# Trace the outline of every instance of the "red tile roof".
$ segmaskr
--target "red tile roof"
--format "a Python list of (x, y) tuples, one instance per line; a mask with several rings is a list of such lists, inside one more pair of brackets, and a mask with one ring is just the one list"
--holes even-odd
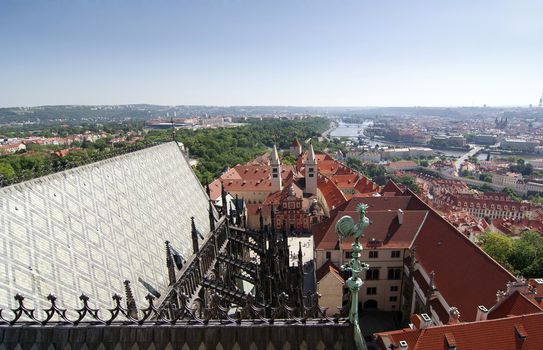
[(399, 350), (399, 342), (402, 340), (407, 342), (409, 350), (450, 350), (453, 346), (450, 342), (454, 340), (454, 345), (458, 350), (466, 349), (481, 350), (512, 350), (516, 349), (529, 350), (539, 350), (543, 348), (543, 313), (533, 314), (499, 319), (431, 327), (416, 330), (406, 329), (389, 332), (377, 333), (378, 342), (382, 350), (388, 350), (387, 346), (392, 342)]
[[(400, 225), (398, 221), (398, 215), (396, 211), (368, 211), (367, 216), (372, 222), (365, 231), (364, 236), (360, 241), (363, 246), (368, 247), (375, 247), (374, 242), (380, 242), (380, 244), (389, 248), (408, 248), (425, 220), (427, 213), (426, 211), (416, 211), (404, 212), (403, 224)], [(335, 248), (338, 238), (335, 227), (336, 223), (342, 216), (347, 215), (357, 219), (358, 213), (354, 211), (336, 211), (333, 216), (322, 225), (315, 226), (312, 230), (314, 236), (315, 246), (317, 250), (331, 250)], [(349, 250), (353, 241), (352, 238), (342, 241), (342, 248)]]
[[(315, 159), (317, 160), (317, 164), (322, 162), (331, 160), (335, 162), (332, 157), (325, 153), (317, 151), (316, 153), (315, 151)], [(308, 154), (307, 150), (302, 153), (302, 154), (297, 160), (296, 166), (298, 170), (300, 170), (305, 166), (304, 164), (307, 159), (308, 155)]]
[(400, 188), (392, 181), (388, 181), (381, 191), (381, 194), (389, 193), (393, 193), (396, 195), (402, 195), (402, 192)]
[[(210, 185), (211, 197), (212, 199), (216, 199), (220, 194), (220, 183), (221, 180), (226, 191), (246, 191), (267, 192), (271, 191), (270, 169), (268, 166), (252, 165), (239, 165), (239, 164), (232, 168), (231, 168), (217, 179)], [(284, 182), (293, 177), (293, 166), (289, 165), (282, 165), (281, 176)]]
[(316, 272), (316, 278), (317, 282), (318, 282), (328, 274), (333, 273), (335, 277), (343, 283), (344, 283), (344, 281), (343, 277), (342, 277), (338, 267), (333, 264), (330, 260), (327, 260)]
[(407, 191), (414, 196), (408, 205), (414, 209), (426, 208), (429, 212), (424, 224), (413, 244), (416, 248), (416, 257), (420, 265), (427, 271), (435, 271), (435, 283), (439, 291), (450, 306), (458, 307), (463, 321), (475, 321), (478, 306), (483, 305), (487, 306), (494, 305), (497, 290), (505, 288), (507, 282), (515, 279), (513, 275), (500, 265), (454, 227), (417, 197), (409, 190)]
[(344, 195), (338, 187), (334, 183), (324, 176), (318, 174), (317, 182), (317, 186), (319, 190), (324, 198), (330, 210), (334, 209), (347, 201)]
[(262, 192), (271, 192), (271, 180), (251, 180), (231, 179), (229, 180), (223, 180), (223, 186), (227, 192), (232, 191), (241, 191)]
[(543, 311), (539, 305), (534, 301), (531, 300), (524, 295), (518, 291), (514, 291), (512, 294), (506, 297), (498, 304), (491, 309), (487, 315), (487, 319), (494, 319), (507, 317), (511, 315), (523, 315), (537, 313)]
[(394, 197), (355, 197), (340, 207), (339, 206), (339, 210), (355, 211), (358, 204), (363, 203), (368, 205), (368, 211), (383, 210), (399, 210), (397, 209), (407, 210), (411, 197), (409, 196), (396, 196)]
[(388, 164), (386, 166), (393, 169), (401, 169), (407, 167), (417, 167), (417, 163), (413, 161), (399, 161), (395, 162), (391, 162)]
[(219, 177), (218, 179), (215, 179), (210, 185), (209, 183), (210, 193), (210, 199), (213, 200), (217, 200), (221, 195), (221, 181)]
[(279, 205), (281, 201), (288, 197), (290, 190), (291, 185), (294, 191), (294, 195), (298, 198), (303, 198), (303, 190), (298, 183), (291, 178), (289, 178), (289, 181), (283, 185), (283, 189), (281, 191), (277, 191), (271, 194), (264, 200), (263, 204), (266, 205), (272, 205), (270, 204)]
[(354, 186), (358, 181), (359, 175), (354, 173), (350, 173), (352, 174), (336, 175), (330, 177), (330, 178), (340, 189), (345, 188), (353, 188)]

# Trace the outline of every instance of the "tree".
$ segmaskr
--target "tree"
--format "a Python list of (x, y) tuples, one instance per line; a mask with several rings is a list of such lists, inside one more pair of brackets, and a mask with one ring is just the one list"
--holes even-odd
[(9, 163), (1, 162), (0, 163), (0, 184), (4, 181), (11, 181), (15, 176), (15, 172), (13, 168)]
[(481, 191), (486, 192), (491, 192), (495, 190), (491, 187), (491, 186), (486, 183), (484, 184), (480, 187)]
[(513, 242), (511, 238), (502, 234), (498, 232), (489, 232), (481, 237), (481, 248), (503, 266), (512, 271), (512, 267), (509, 260), (513, 250)]
[(491, 183), (492, 181), (492, 174), (490, 173), (484, 173), (480, 175), (479, 178), (482, 181)]
[(512, 253), (509, 260), (513, 268), (526, 277), (539, 277), (543, 276), (543, 239), (539, 233), (532, 231), (526, 231), (521, 236), (521, 237), (513, 242)]
[(526, 231), (517, 239), (513, 239), (500, 233), (495, 232), (491, 232), (484, 235), (481, 240), (481, 247), (497, 261), (509, 270), (514, 274), (519, 274), (527, 278), (539, 277), (543, 276), (543, 238), (540, 233), (533, 231)]

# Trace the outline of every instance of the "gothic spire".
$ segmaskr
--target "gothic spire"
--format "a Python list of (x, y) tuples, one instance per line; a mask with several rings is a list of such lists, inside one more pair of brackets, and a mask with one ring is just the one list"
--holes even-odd
[(307, 163), (310, 164), (314, 164), (316, 163), (316, 159), (313, 147), (311, 143), (309, 145), (308, 154)]
[(130, 317), (134, 319), (138, 319), (138, 311), (129, 280), (125, 280), (124, 283), (125, 289), (126, 303), (128, 312)]
[(277, 165), (280, 164), (279, 156), (277, 150), (276, 146), (274, 144), (271, 156), (271, 163), (272, 165), (275, 164)]
[(165, 242), (166, 248), (166, 262), (168, 271), (169, 281), (169, 285), (173, 285), (176, 281), (175, 268), (171, 249), (169, 240)]
[(191, 218), (191, 230), (193, 246), (193, 252), (194, 254), (198, 252), (199, 248), (198, 239), (198, 232), (195, 225), (195, 219), (193, 215)]

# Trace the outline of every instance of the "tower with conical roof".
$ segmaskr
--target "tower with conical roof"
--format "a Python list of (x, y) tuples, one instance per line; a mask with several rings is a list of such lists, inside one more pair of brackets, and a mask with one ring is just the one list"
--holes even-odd
[(281, 165), (276, 146), (274, 144), (273, 150), (271, 156), (270, 164), (271, 170), (271, 179), (272, 193), (277, 191), (281, 191), (282, 189), (281, 169)]
[(305, 192), (315, 195), (317, 194), (317, 171), (318, 173), (317, 164), (317, 159), (316, 159), (312, 144), (309, 145), (307, 160), (305, 162)]

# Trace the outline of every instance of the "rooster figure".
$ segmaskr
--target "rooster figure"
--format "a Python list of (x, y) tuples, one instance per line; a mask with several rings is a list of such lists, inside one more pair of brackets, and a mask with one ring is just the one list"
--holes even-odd
[(349, 262), (341, 266), (341, 271), (350, 271), (352, 276), (347, 279), (346, 284), (350, 291), (351, 296), (350, 301), (349, 319), (354, 327), (354, 331), (355, 342), (358, 350), (362, 350), (367, 349), (366, 345), (363, 339), (359, 325), (358, 308), (358, 293), (364, 282), (358, 277), (359, 273), (368, 269), (369, 265), (358, 260), (363, 249), (359, 241), (370, 222), (366, 216), (366, 212), (368, 207), (366, 204), (358, 204), (356, 210), (359, 215), (358, 223), (355, 223), (352, 217), (348, 216), (344, 216), (337, 221), (336, 226), (336, 231), (341, 241), (351, 236), (354, 238), (351, 249), (351, 258)]

